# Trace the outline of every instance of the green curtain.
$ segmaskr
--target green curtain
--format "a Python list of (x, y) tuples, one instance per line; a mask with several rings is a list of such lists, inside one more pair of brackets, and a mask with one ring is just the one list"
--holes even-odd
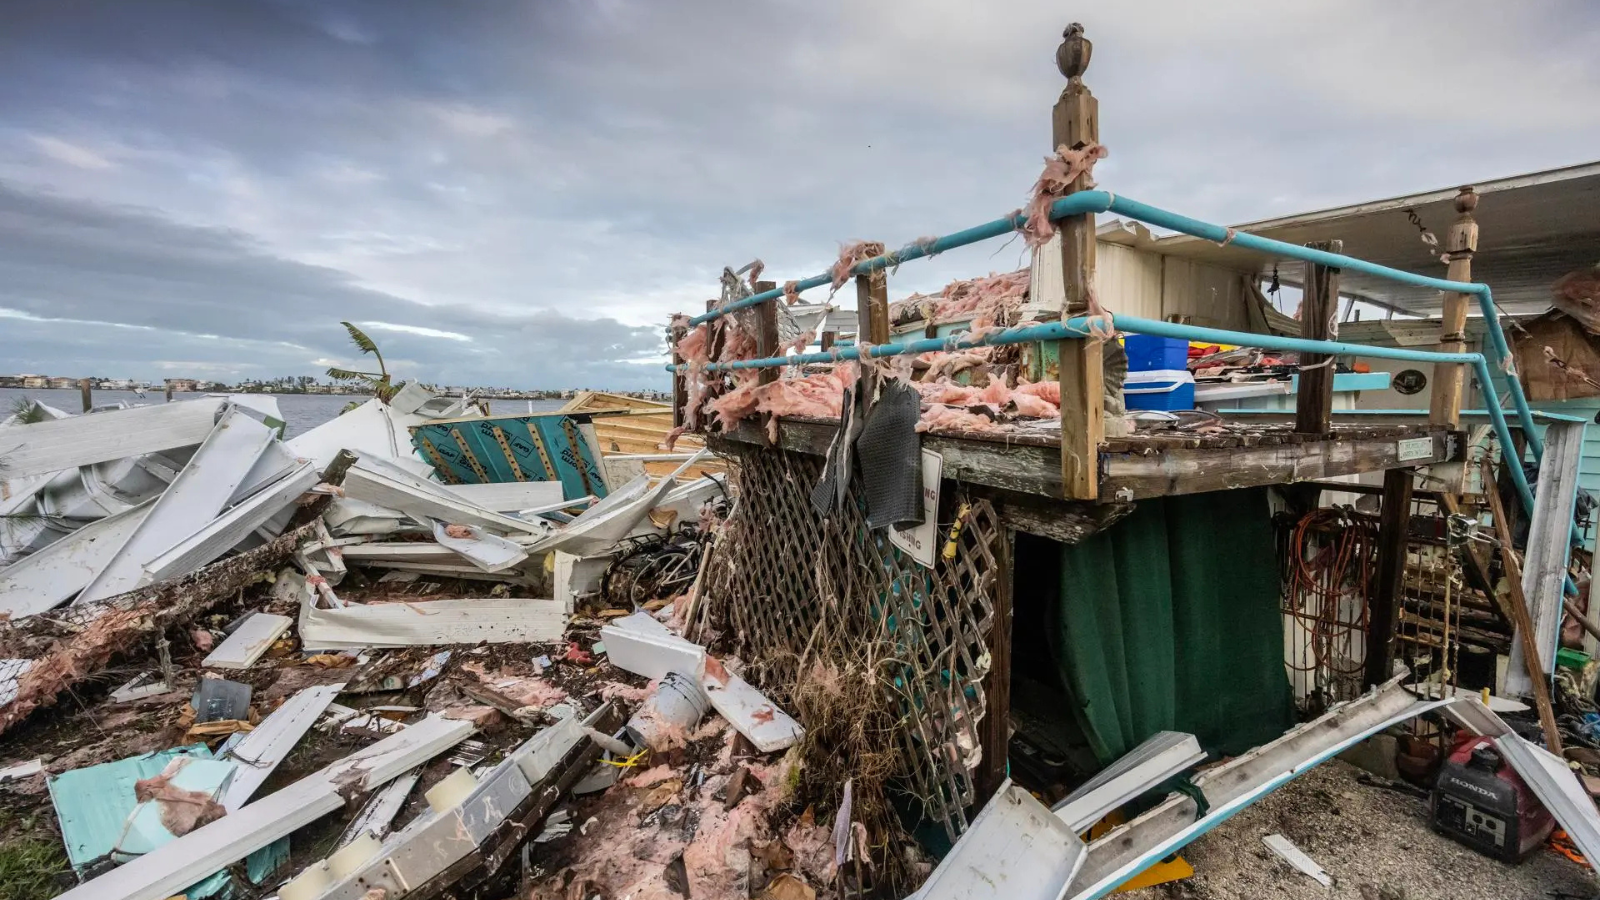
[(1128, 517), (1087, 541), (1062, 548), (1060, 599), (1050, 633), (1053, 651), (1079, 727), (1100, 763), (1110, 763), (1159, 730), (1193, 732), (1208, 751), (1231, 755), (1273, 739), (1293, 725), (1292, 692), (1284, 669), (1278, 571), (1265, 487), (1142, 501)]

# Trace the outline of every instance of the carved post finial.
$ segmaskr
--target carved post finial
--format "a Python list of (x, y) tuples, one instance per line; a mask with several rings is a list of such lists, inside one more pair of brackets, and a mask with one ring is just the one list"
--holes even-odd
[(1063, 41), (1056, 51), (1056, 62), (1061, 73), (1071, 82), (1079, 81), (1089, 65), (1092, 53), (1092, 43), (1084, 35), (1084, 27), (1079, 23), (1072, 23), (1064, 30)]
[(1470, 216), (1475, 209), (1479, 199), (1473, 185), (1467, 185), (1459, 188), (1458, 194), (1454, 199), (1454, 206), (1457, 212), (1463, 216)]

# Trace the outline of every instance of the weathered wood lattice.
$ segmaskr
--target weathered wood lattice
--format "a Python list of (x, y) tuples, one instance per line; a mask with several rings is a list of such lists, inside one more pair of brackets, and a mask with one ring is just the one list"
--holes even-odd
[(812, 661), (877, 659), (879, 679), (900, 715), (898, 765), (891, 785), (921, 800), (926, 817), (942, 822), (953, 839), (964, 830), (976, 798), (973, 773), (980, 760), (979, 724), (985, 714), (983, 682), (991, 667), (987, 647), (1006, 532), (994, 508), (986, 501), (945, 496), (940, 518), (939, 542), (947, 542), (958, 509), (965, 509), (953, 557), (938, 556), (936, 569), (925, 568), (893, 546), (886, 531), (869, 531), (859, 494), (853, 486), (844, 507), (825, 520), (810, 505), (809, 494), (823, 470), (821, 457), (723, 440), (712, 443), (719, 452), (735, 458), (738, 502), (710, 575), (711, 614), (732, 636), (764, 687), (779, 698)]

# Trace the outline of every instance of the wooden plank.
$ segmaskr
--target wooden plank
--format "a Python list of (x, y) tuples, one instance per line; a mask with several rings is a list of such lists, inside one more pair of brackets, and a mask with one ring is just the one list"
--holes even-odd
[(1394, 636), (1398, 625), (1411, 512), (1414, 471), (1410, 469), (1391, 469), (1385, 472), (1378, 540), (1378, 572), (1369, 604), (1365, 670), (1365, 683), (1369, 686), (1383, 684), (1392, 676), (1394, 653)]
[(865, 340), (873, 345), (886, 343), (891, 339), (887, 277), (883, 270), (877, 270), (868, 275), (856, 276), (857, 310), (860, 320), (865, 326)]
[(56, 900), (162, 900), (344, 805), (341, 790), (372, 790), (467, 738), (475, 729), (469, 722), (430, 715), (427, 719), (356, 752), (256, 802), (201, 827), (149, 853), (60, 895)]
[[(1300, 354), (1300, 384), (1296, 397), (1296, 433), (1326, 435), (1331, 429), (1331, 418), (1334, 374), (1332, 357), (1325, 354)], [(1302, 298), (1300, 310), (1302, 337), (1315, 340), (1330, 340), (1334, 335), (1338, 308), (1339, 270), (1307, 262), (1305, 266)], [(1307, 248), (1337, 253), (1343, 253), (1343, 242), (1339, 240), (1309, 242)]]
[(291, 617), (261, 612), (255, 612), (246, 618), (233, 633), (210, 653), (202, 662), (202, 668), (247, 669), (269, 649), (274, 642), (286, 632), (293, 623)]
[[(1521, 648), (1521, 659), (1549, 749), (1558, 754), (1562, 753), (1562, 742), (1554, 714), (1547, 675), (1540, 662), (1540, 653), (1535, 640), (1536, 632), (1523, 590), (1523, 579), (1506, 512), (1497, 491), (1489, 490), (1487, 494), (1509, 588), (1509, 596), (1506, 601), (1517, 627), (1513, 649)], [(1489, 463), (1487, 459), (1482, 462), (1485, 484), (1494, 483)], [(1509, 670), (1507, 680), (1511, 681)]]
[[(1447, 278), (1452, 281), (1471, 282), (1471, 262), (1477, 246), (1478, 228), (1472, 214), (1479, 199), (1471, 186), (1462, 187), (1454, 202), (1458, 217), (1450, 228), (1444, 249), (1449, 255)], [(1434, 369), (1433, 388), (1430, 403), (1430, 422), (1452, 428), (1459, 428), (1464, 376), (1464, 364), (1437, 364)], [(1443, 296), (1440, 326), (1440, 352), (1463, 353), (1466, 348), (1466, 324), (1469, 307), (1473, 298), (1468, 294), (1448, 293)]]
[[(1095, 340), (1071, 340), (1058, 343), (1058, 375), (1061, 397), (1061, 442), (1060, 465), (1066, 497), (1091, 501), (1100, 496), (1098, 450), (1104, 438), (1103, 347)], [(1099, 141), (1098, 102), (1081, 78), (1089, 63), (1093, 45), (1080, 36), (1069, 38), (1058, 51), (1058, 65), (1069, 82), (1053, 108), (1051, 152), (1063, 146), (1076, 150)], [(1064, 285), (1064, 301), (1060, 314), (1063, 320), (1088, 312), (1095, 282), (1097, 241), (1094, 215), (1087, 213), (1059, 221), (1061, 268)], [(1088, 188), (1092, 183), (1087, 172), (1064, 193), (1070, 194)]]
[(202, 443), (211, 432), (224, 401), (210, 398), (69, 417), (31, 424), (0, 426), (0, 478), (14, 479)]
[[(1433, 448), (1427, 456), (1403, 460), (1399, 458), (1399, 441), (1392, 438), (1345, 439), (1220, 450), (1170, 449), (1148, 456), (1130, 453), (1106, 455), (1102, 493), (1109, 499), (1128, 501), (1158, 496), (1195, 493), (1267, 484), (1284, 484), (1394, 468), (1452, 461), (1450, 434), (1440, 432), (1429, 436)], [(1456, 440), (1458, 458), (1464, 442)]]

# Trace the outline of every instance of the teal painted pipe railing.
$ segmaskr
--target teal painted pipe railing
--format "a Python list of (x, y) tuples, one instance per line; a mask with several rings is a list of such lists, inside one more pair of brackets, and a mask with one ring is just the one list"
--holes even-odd
[[(1343, 255), (1269, 239), (1184, 216), (1104, 191), (1083, 191), (1054, 201), (1049, 212), (1052, 220), (1088, 213), (1114, 212), (1142, 222), (1208, 240), (1341, 269), (1348, 269), (1403, 283), (1476, 297), (1486, 322), (1492, 352), (1486, 356), (1490, 364), (1504, 368), (1511, 355), (1488, 285), (1453, 281), (1416, 274)], [(1026, 222), (1020, 212), (927, 242), (914, 242), (900, 249), (855, 264), (850, 274), (862, 275), (1016, 231)], [(1543, 447), (1519, 378), (1507, 369), (1507, 381), (1519, 422), (1535, 460), (1542, 458)], [(775, 288), (726, 305), (689, 320), (691, 325), (701, 324), (733, 311), (777, 299), (785, 293)], [(797, 292), (831, 283), (831, 274), (825, 273), (797, 282)], [(1481, 382), (1486, 395), (1494, 391), (1490, 381)], [(1262, 346), (1254, 337), (1246, 343)]]

